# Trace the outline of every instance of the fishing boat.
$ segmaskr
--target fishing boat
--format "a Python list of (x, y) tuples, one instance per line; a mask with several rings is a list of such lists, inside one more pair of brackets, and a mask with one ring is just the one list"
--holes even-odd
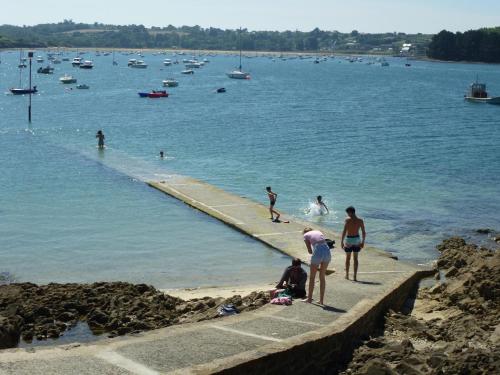
[(464, 97), (467, 101), (479, 103), (486, 103), (491, 104), (500, 105), (500, 97), (492, 97), (488, 96), (488, 92), (486, 90), (486, 83), (479, 83), (477, 80), (469, 86), (469, 90)]
[(190, 69), (188, 69), (181, 71), (181, 74), (189, 75), (190, 74), (194, 74), (194, 70)]
[(37, 69), (37, 73), (42, 74), (53, 74), (54, 68), (49, 66), (45, 66), (47, 67), (41, 67)]
[(32, 89), (26, 88), (28, 89), (16, 88), (12, 88), (8, 90), (14, 95), (21, 95), (28, 94), (33, 93), (31, 94), (37, 93), (37, 86), (33, 86), (33, 88)]
[(241, 39), (241, 28), (240, 28), (238, 36), (238, 42), (240, 50), (239, 55), (239, 68), (227, 73), (227, 77), (234, 79), (250, 79), (250, 75), (242, 70), (242, 60)]
[(70, 75), (65, 74), (64, 76), (59, 79), (60, 82), (64, 84), (72, 84), (77, 82), (77, 79)]
[(177, 87), (179, 84), (180, 83), (176, 80), (172, 78), (168, 78), (170, 79), (163, 80), (163, 86), (166, 87)]
[(89, 86), (85, 84), (80, 84), (76, 86), (76, 89), (89, 89)]
[(82, 62), (82, 58), (78, 57), (75, 57), (72, 61), (72, 65), (76, 67), (76, 66), (80, 66)]
[(78, 68), (83, 69), (92, 69), (93, 67), (93, 62), (89, 60), (86, 60), (78, 66), (80, 67)]

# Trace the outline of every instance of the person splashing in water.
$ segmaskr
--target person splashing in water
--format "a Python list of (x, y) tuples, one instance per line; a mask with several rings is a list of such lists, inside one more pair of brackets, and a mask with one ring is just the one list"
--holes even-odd
[[(318, 207), (322, 215), (323, 214), (329, 214), (329, 210), (325, 203), (322, 200), (322, 196), (320, 195), (317, 196), (316, 204)], [(323, 213), (324, 211), (323, 210), (327, 211), (324, 213)]]

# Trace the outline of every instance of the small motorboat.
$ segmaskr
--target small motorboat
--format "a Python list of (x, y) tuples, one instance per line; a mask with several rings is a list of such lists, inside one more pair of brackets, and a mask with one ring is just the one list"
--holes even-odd
[(135, 68), (144, 69), (148, 67), (148, 65), (142, 60), (138, 60), (130, 59), (128, 65), (130, 66), (128, 67)]
[(77, 82), (77, 79), (70, 75), (65, 74), (64, 76), (59, 79), (61, 83), (66, 84), (72, 84)]
[(80, 66), (82, 62), (82, 58), (78, 57), (75, 57), (72, 61), (72, 65), (76, 67), (76, 66)]
[(194, 74), (194, 70), (190, 69), (186, 69), (182, 71), (181, 70), (181, 74), (189, 75), (190, 74)]
[(18, 95), (31, 94), (37, 93), (37, 86), (33, 86), (33, 88), (32, 89), (26, 88), (27, 89), (17, 88), (12, 88), (8, 90), (14, 95)]
[(92, 69), (93, 67), (93, 62), (89, 60), (87, 60), (85, 61), (79, 65), (80, 69)]
[(22, 63), (18, 65), (18, 68), (23, 69), (21, 68), (25, 68), (28, 66), (26, 64)]
[(80, 84), (76, 86), (76, 89), (89, 89), (89, 86), (85, 84)]
[(36, 61), (38, 63), (42, 63), (44, 60), (42, 56), (37, 56)]
[(54, 64), (61, 64), (61, 60), (57, 58), (56, 58), (51, 62)]
[(37, 73), (44, 74), (53, 74), (54, 68), (49, 66), (45, 66), (47, 67), (42, 67), (38, 68)]
[(171, 59), (166, 59), (163, 61), (163, 65), (166, 66), (171, 66), (172, 64), (172, 63)]
[(146, 98), (144, 97), (153, 98), (158, 98), (167, 97), (170, 95), (164, 90), (151, 90), (151, 92), (140, 92), (137, 94), (141, 97)]
[(161, 90), (157, 91), (154, 90), (148, 94), (148, 97), (151, 98), (157, 98), (168, 97), (169, 95), (165, 90)]
[(163, 86), (166, 87), (176, 87), (180, 84), (179, 83), (177, 80), (170, 78), (169, 79), (163, 80)]
[(227, 90), (223, 87), (221, 88), (219, 88), (215, 91), (218, 93), (225, 93), (226, 91)]
[(497, 105), (500, 105), (500, 97), (492, 97), (488, 96), (488, 92), (486, 90), (486, 84), (480, 83), (476, 80), (477, 81), (470, 85), (468, 93), (464, 96), (465, 100), (472, 102), (481, 103), (485, 103)]
[(192, 69), (194, 68), (198, 69), (202, 67), (203, 65), (201, 63), (197, 62), (190, 62), (186, 64), (185, 63), (185, 68), (188, 69)]

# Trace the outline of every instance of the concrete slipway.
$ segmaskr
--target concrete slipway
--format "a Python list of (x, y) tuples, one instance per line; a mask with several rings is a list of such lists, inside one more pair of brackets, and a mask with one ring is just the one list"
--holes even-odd
[[(253, 373), (257, 374), (290, 372), (297, 373), (318, 373), (340, 360), (350, 351), (354, 341), (369, 332), (388, 308), (396, 308), (403, 303), (420, 278), (430, 271), (391, 258), (385, 252), (366, 247), (360, 255), (361, 265), (357, 283), (344, 279), (343, 268), (344, 256), (342, 250), (334, 249), (330, 271), (339, 270), (327, 276), (327, 291), (324, 306), (296, 301), (289, 307), (268, 305), (256, 311), (211, 321), (175, 326), (130, 336), (103, 340), (93, 343), (39, 348), (35, 350), (17, 349), (0, 351), (0, 374), (158, 374)], [(290, 223), (272, 223), (266, 206), (232, 194), (200, 181), (188, 177), (174, 176), (167, 181), (149, 182), (151, 186), (192, 206), (292, 257), (299, 257), (309, 263), (301, 233), (305, 225), (320, 229), (339, 244), (338, 236), (327, 229), (282, 216), (283, 221), (290, 219)]]

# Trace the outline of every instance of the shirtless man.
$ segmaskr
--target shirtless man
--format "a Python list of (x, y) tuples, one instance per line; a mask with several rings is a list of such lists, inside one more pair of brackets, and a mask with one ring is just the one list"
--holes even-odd
[[(276, 204), (277, 194), (272, 191), (270, 186), (269, 185), (266, 189), (268, 196), (270, 202), (269, 211), (271, 215), (271, 220), (276, 222), (280, 222), (279, 221), (280, 214), (274, 208), (275, 202)], [(277, 214), (276, 218), (275, 219), (273, 214)]]
[[(364, 246), (366, 235), (364, 221), (356, 216), (354, 207), (350, 206), (345, 210), (348, 216), (345, 220), (341, 243), (343, 248), (346, 253), (346, 258), (345, 267), (346, 273), (345, 278), (349, 280), (349, 273), (351, 253), (353, 254), (354, 260), (354, 281), (357, 281), (358, 259), (358, 254)], [(359, 232), (361, 229), (362, 238), (360, 238)]]

